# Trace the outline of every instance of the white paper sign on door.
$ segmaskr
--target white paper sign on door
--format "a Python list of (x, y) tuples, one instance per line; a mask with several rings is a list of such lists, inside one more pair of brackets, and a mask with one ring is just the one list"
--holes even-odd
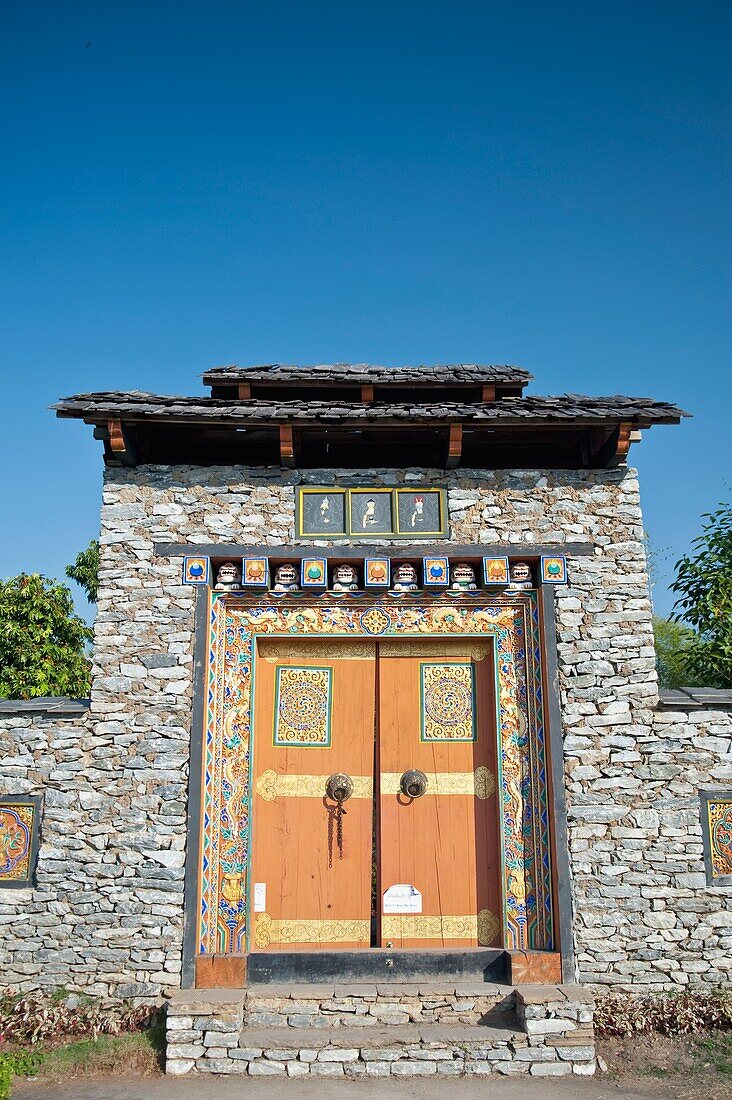
[(253, 896), (253, 909), (255, 913), (266, 912), (266, 883), (254, 883)]
[(395, 884), (386, 890), (383, 897), (383, 914), (399, 914), (422, 913), (422, 895), (414, 886), (407, 884)]

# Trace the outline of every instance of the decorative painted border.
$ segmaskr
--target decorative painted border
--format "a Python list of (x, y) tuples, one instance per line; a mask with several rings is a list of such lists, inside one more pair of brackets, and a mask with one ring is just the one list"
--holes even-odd
[[(425, 743), (473, 743), (477, 739), (475, 675), (475, 666), (470, 662), (440, 660), (420, 662), (420, 742)], [(457, 667), (466, 668), (470, 671), (471, 689), (471, 718), (472, 732), (470, 737), (440, 738), (428, 736), (426, 730), (425, 681), (425, 669), (436, 667), (442, 668), (449, 667)]]
[[(332, 669), (327, 666), (277, 666), (275, 687), (273, 744), (276, 747), (319, 748), (326, 748), (331, 746), (332, 690)], [(281, 695), (280, 688), (282, 672), (290, 673), (294, 671), (317, 672), (326, 672), (327, 688), (326, 737), (324, 741), (311, 742), (303, 741), (293, 741), (279, 738), (280, 722), (280, 701)]]
[[(42, 796), (17, 795), (0, 798), (0, 888), (19, 890), (34, 886), (39, 842)], [(13, 859), (12, 842), (19, 837), (23, 840), (23, 848), (19, 855)]]
[(246, 950), (249, 938), (247, 888), (250, 835), (250, 795), (251, 723), (254, 689), (254, 650), (258, 636), (304, 636), (342, 638), (451, 636), (488, 637), (494, 639), (499, 750), (500, 843), (502, 854), (503, 941), (507, 949), (553, 950), (552, 874), (546, 764), (545, 725), (537, 592), (505, 593), (484, 602), (461, 605), (442, 597), (413, 604), (373, 602), (364, 613), (363, 601), (316, 602), (256, 600), (237, 593), (211, 592), (202, 793), (197, 954), (236, 953)]
[[(358, 536), (359, 542), (367, 542), (387, 537), (394, 540), (434, 538), (445, 539), (449, 538), (447, 491), (444, 486), (411, 486), (375, 485), (367, 487), (360, 486), (296, 486), (295, 523), (297, 540), (328, 540)], [(351, 521), (350, 496), (355, 493), (391, 493), (391, 529), (383, 531), (365, 531), (353, 528)], [(303, 499), (306, 494), (324, 494), (343, 497), (344, 522), (343, 529), (313, 532), (304, 530)], [(436, 530), (423, 530), (410, 527), (402, 531), (399, 521), (399, 494), (428, 496), (438, 494), (440, 528)]]
[[(709, 887), (723, 887), (732, 886), (732, 789), (720, 789), (718, 790), (704, 790), (699, 792), (700, 799), (703, 848), (706, 878)], [(713, 832), (720, 816), (719, 806), (724, 808), (720, 811), (725, 815), (725, 829), (727, 825), (726, 818), (729, 814), (730, 846), (730, 857), (725, 856), (731, 869), (729, 873), (719, 868), (724, 865), (717, 852)]]

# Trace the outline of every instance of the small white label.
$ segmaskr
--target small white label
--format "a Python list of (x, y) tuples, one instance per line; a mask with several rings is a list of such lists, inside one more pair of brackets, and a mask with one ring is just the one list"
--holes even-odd
[(261, 883), (254, 883), (254, 887), (253, 908), (255, 913), (266, 912), (266, 883), (259, 882)]
[(422, 895), (414, 886), (407, 884), (395, 884), (385, 891), (383, 898), (383, 914), (397, 914), (422, 913)]

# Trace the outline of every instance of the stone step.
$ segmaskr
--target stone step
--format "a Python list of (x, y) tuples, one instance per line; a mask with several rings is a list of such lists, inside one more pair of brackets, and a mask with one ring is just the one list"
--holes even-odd
[(395, 984), (283, 985), (250, 988), (245, 996), (245, 1020), (249, 1026), (305, 1028), (399, 1026), (411, 1023), (428, 1024), (478, 1024), (513, 1011), (515, 999), (514, 988), (484, 983), (427, 982)]
[[(415, 1020), (404, 1009), (416, 990), (410, 985), (405, 992), (391, 985), (385, 995), (391, 1001), (380, 1001), (379, 986), (367, 988), (325, 986), (276, 989), (283, 1004), (265, 1006), (279, 1009), (271, 1014), (283, 1022), (270, 1027), (250, 1019), (263, 1007), (259, 991), (181, 991), (171, 997), (167, 1014), (167, 1073), (184, 1074), (194, 1069), (203, 1073), (337, 1077), (520, 1074), (547, 1076), (594, 1073), (593, 998), (578, 986), (495, 987), (490, 995), (514, 1010), (466, 1024), (455, 1007), (449, 1021), (421, 1019), (429, 995), (447, 1003), (460, 996), (475, 1006), (479, 995), (464, 992), (465, 987), (446, 983), (439, 987), (453, 992), (437, 995), (434, 986), (423, 986), (425, 1001), (415, 1000)], [(290, 1023), (295, 1005), (307, 1007), (308, 993), (318, 1023)], [(368, 1016), (373, 1009), (392, 1011), (387, 1020)], [(336, 1004), (335, 1014), (328, 1015), (326, 1004)], [(362, 1011), (357, 1013), (347, 1001), (356, 1002)], [(350, 994), (336, 1001), (336, 994)]]

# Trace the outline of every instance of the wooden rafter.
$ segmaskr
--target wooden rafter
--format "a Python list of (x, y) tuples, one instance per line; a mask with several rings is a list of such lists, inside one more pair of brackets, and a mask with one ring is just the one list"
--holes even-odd
[(482, 388), (482, 403), (493, 403), (495, 400), (496, 392), (496, 388), (494, 384), (484, 384)]
[(372, 404), (374, 401), (374, 388), (373, 384), (366, 384), (361, 386), (361, 400), (363, 404)]
[(135, 451), (126, 428), (121, 419), (110, 419), (107, 425), (110, 448), (114, 456), (121, 464), (133, 467), (136, 463)]
[(295, 463), (294, 456), (294, 451), (293, 430), (291, 425), (287, 424), (282, 424), (279, 429), (280, 452), (281, 464), (287, 467), (294, 467)]
[(462, 452), (463, 428), (462, 424), (454, 423), (449, 425), (448, 453), (446, 463), (446, 468), (456, 468), (459, 464)]
[(251, 386), (249, 382), (238, 383), (238, 400), (251, 400)]

